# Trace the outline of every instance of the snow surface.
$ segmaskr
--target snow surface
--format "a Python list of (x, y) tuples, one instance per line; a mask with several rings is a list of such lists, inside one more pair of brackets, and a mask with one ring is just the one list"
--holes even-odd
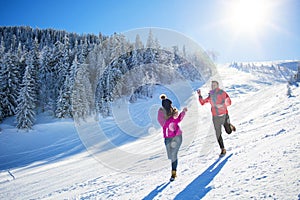
[[(227, 155), (219, 160), (218, 156), (220, 152), (213, 129), (209, 104), (201, 107), (197, 100), (197, 95), (193, 91), (178, 87), (157, 87), (153, 98), (140, 100), (134, 104), (125, 104), (121, 102), (117, 105), (129, 111), (122, 116), (122, 111), (117, 118), (100, 119), (100, 124), (93, 119), (77, 124), (68, 119), (63, 120), (53, 119), (45, 114), (39, 116), (33, 131), (25, 132), (16, 130), (13, 118), (5, 120), (1, 125), (0, 140), (0, 199), (203, 199), (300, 199), (300, 87), (292, 87), (292, 97), (287, 97), (287, 85), (280, 80), (274, 83), (274, 78), (263, 78), (255, 73), (247, 73), (240, 69), (218, 66), (218, 71), (222, 80), (222, 85), (231, 97), (233, 105), (229, 107), (231, 121), (237, 128), (237, 132), (228, 135), (223, 131), (224, 144), (227, 149)], [(170, 184), (170, 162), (167, 158), (163, 141), (161, 129), (156, 121), (156, 112), (160, 103), (159, 96), (163, 91), (174, 101), (174, 105), (179, 108), (188, 107), (188, 111), (181, 125), (183, 132), (183, 144), (179, 153), (178, 178)], [(200, 84), (204, 96), (209, 90), (209, 83), (204, 85)], [(194, 84), (193, 89), (198, 87)]]

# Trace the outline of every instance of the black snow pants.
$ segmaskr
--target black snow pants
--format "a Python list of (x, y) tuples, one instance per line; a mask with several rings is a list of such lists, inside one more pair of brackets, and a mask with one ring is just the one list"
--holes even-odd
[(222, 124), (224, 127), (226, 132), (229, 134), (232, 132), (230, 125), (230, 122), (229, 115), (227, 114), (219, 116), (213, 116), (213, 122), (216, 134), (217, 139), (220, 147), (222, 149), (224, 149), (224, 145), (222, 135)]

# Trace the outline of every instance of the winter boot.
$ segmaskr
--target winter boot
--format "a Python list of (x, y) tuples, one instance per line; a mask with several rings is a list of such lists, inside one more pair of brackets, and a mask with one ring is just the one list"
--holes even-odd
[(225, 156), (226, 152), (226, 149), (224, 148), (221, 150), (220, 157)]
[(230, 125), (231, 130), (235, 132), (236, 131), (236, 127), (231, 124)]
[(176, 174), (176, 170), (172, 170), (171, 175), (170, 181), (174, 181), (177, 176)]

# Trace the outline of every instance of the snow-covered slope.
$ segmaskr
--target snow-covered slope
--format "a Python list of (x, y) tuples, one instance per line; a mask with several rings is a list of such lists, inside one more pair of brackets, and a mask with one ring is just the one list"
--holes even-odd
[[(8, 120), (1, 124), (0, 143), (0, 199), (202, 199), (299, 199), (300, 171), (300, 88), (292, 87), (292, 97), (288, 98), (286, 83), (272, 81), (274, 77), (267, 83), (265, 76), (263, 80), (257, 74), (245, 72), (241, 69), (231, 68), (227, 66), (219, 66), (218, 71), (222, 80), (222, 85), (231, 97), (233, 103), (229, 110), (232, 123), (236, 125), (238, 131), (228, 135), (223, 133), (225, 146), (229, 153), (222, 159), (218, 159), (219, 150), (211, 120), (210, 105), (202, 106), (197, 102), (197, 95), (188, 91), (189, 98), (185, 102), (184, 106), (175, 101), (177, 108), (187, 106), (189, 110), (181, 125), (183, 132), (184, 143), (179, 153), (178, 176), (174, 182), (169, 183), (170, 171), (170, 164), (166, 156), (161, 130), (157, 124), (147, 129), (149, 133), (144, 137), (124, 136), (111, 119), (102, 120), (101, 127), (109, 141), (113, 141), (113, 145), (104, 142), (93, 146), (98, 148), (91, 157), (90, 150), (86, 151), (77, 132), (81, 131), (69, 120), (54, 120), (42, 118), (31, 132), (17, 132), (11, 125), (13, 120)], [(152, 105), (161, 103), (158, 97), (162, 91), (160, 87), (152, 100), (140, 100), (130, 113), (140, 119), (144, 107), (150, 107), (150, 116), (144, 117), (143, 121), (149, 123), (153, 120), (157, 107)], [(97, 124), (91, 119), (81, 126), (84, 131), (93, 126), (97, 130)], [(202, 86), (203, 95), (209, 91), (209, 84)], [(93, 138), (98, 138), (97, 132), (92, 131), (89, 136)], [(127, 156), (120, 156), (119, 151), (128, 152)], [(120, 133), (116, 138), (113, 133)], [(124, 166), (116, 170), (116, 166)]]

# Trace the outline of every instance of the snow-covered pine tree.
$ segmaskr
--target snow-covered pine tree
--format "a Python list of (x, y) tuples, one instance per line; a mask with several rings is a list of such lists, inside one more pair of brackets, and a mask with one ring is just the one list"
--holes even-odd
[(151, 29), (150, 28), (149, 32), (146, 45), (146, 48), (154, 48), (155, 46), (154, 37)]
[(73, 86), (72, 80), (71, 76), (72, 74), (70, 66), (69, 51), (69, 40), (67, 36), (65, 34), (63, 49), (62, 47), (62, 52), (63, 54), (59, 63), (61, 64), (58, 69), (59, 69), (59, 81), (58, 79), (59, 85), (59, 95), (57, 101), (57, 106), (55, 114), (56, 114), (56, 117), (61, 118), (67, 118), (72, 117), (71, 100), (71, 90)]
[(81, 96), (84, 92), (83, 85), (77, 80), (75, 80), (74, 87), (74, 88), (71, 95), (72, 109), (72, 114), (75, 121), (78, 122), (82, 119), (85, 114), (85, 107), (83, 104), (83, 100)]
[(53, 51), (53, 49), (47, 46), (45, 47), (44, 47), (41, 53), (41, 62), (40, 73), (40, 77), (39, 77), (41, 85), (40, 92), (40, 105), (42, 112), (49, 111), (55, 112), (56, 104), (56, 97), (58, 96), (55, 96), (56, 92), (55, 90), (57, 89), (56, 84), (57, 78), (56, 80), (55, 61)]
[(77, 63), (78, 61), (78, 57), (79, 53), (78, 48), (78, 42), (76, 39), (73, 46), (72, 47), (70, 43), (69, 55), (70, 54), (69, 56), (71, 64), (71, 66), (75, 58), (76, 55), (77, 57)]
[[(89, 91), (92, 91), (91, 86), (89, 81), (87, 78), (87, 65), (85, 64), (80, 64), (82, 65), (78, 65), (75, 78), (74, 85), (71, 96), (72, 100), (72, 113), (75, 120), (78, 121), (82, 119), (86, 119), (86, 118), (90, 113), (91, 104), (92, 98), (90, 93), (89, 95)], [(75, 64), (74, 62), (73, 65)]]
[(67, 77), (64, 84), (63, 88), (60, 91), (59, 96), (57, 102), (57, 108), (55, 113), (56, 117), (61, 118), (68, 118), (72, 117), (71, 102), (71, 92), (69, 88), (70, 88), (70, 79), (71, 78)]
[[(110, 79), (112, 83), (112, 84), (108, 85), (110, 86), (109, 89), (111, 91), (110, 93), (111, 101), (118, 99), (122, 97), (123, 88), (126, 87), (131, 87), (127, 85), (124, 85), (128, 82), (121, 80), (122, 76), (124, 77), (122, 72), (121, 69), (117, 69), (115, 68), (111, 70), (111, 74)], [(122, 66), (125, 70), (127, 67), (125, 62), (124, 62), (122, 62), (121, 68)], [(124, 75), (127, 76), (127, 74)]]
[(157, 49), (161, 49), (161, 46), (159, 41), (158, 38), (155, 38), (154, 44), (154, 48)]
[[(4, 67), (4, 60), (3, 62), (4, 57), (4, 53), (5, 49), (4, 44), (3, 37), (1, 37), (0, 50), (0, 82), (1, 80), (1, 72)], [(0, 122), (2, 121), (4, 117), (3, 108), (3, 101), (2, 101), (4, 96), (3, 89), (4, 88), (0, 87)], [(0, 83), (1, 85), (1, 81)]]
[(73, 61), (71, 66), (70, 67), (69, 74), (70, 84), (71, 88), (70, 86), (70, 91), (72, 91), (74, 86), (76, 75), (76, 73), (78, 69), (79, 65), (78, 58), (77, 54), (76, 54)]
[(0, 59), (2, 59), (5, 51), (4, 40), (3, 41), (3, 36), (1, 36), (0, 45)]
[(139, 59), (138, 55), (141, 50), (137, 50), (135, 49), (133, 50), (132, 51), (131, 59), (130, 63), (132, 67), (138, 66), (139, 64)]
[(60, 90), (61, 90), (64, 82), (65, 75), (65, 71), (63, 69), (62, 71), (63, 61), (63, 44), (59, 41), (58, 40), (55, 44), (55, 46), (53, 52), (53, 66), (51, 70), (53, 74), (52, 79), (53, 77), (53, 90), (54, 94), (53, 95), (53, 99), (55, 100), (54, 111), (56, 111), (56, 106)]
[(134, 46), (135, 44), (135, 46), (131, 53), (131, 61), (128, 63), (126, 64), (130, 67), (128, 68), (132, 68), (138, 66), (142, 64), (144, 64), (144, 51), (145, 53), (144, 45), (141, 40), (139, 35), (137, 33), (136, 38)]
[(0, 121), (1, 123), (4, 117), (3, 108), (2, 107), (2, 103), (0, 101)]
[(143, 43), (142, 42), (139, 34), (137, 34), (135, 40), (135, 45), (134, 43), (135, 50), (143, 49), (144, 47)]
[(88, 92), (90, 104), (90, 109), (91, 111), (95, 111), (95, 95), (98, 82), (104, 71), (106, 67), (105, 63), (105, 59), (104, 57), (102, 44), (98, 44), (100, 45), (95, 45), (87, 57), (85, 62), (86, 66), (86, 72), (85, 73), (87, 84), (84, 85), (90, 85), (91, 87), (91, 91), (88, 87), (86, 92)]
[(32, 52), (33, 66), (33, 71), (32, 75), (34, 80), (36, 81), (35, 86), (35, 91), (37, 100), (36, 104), (39, 106), (38, 104), (42, 98), (43, 94), (41, 92), (41, 86), (40, 73), (41, 65), (40, 56), (39, 45), (37, 37), (35, 37), (32, 48)]
[(96, 85), (99, 78), (105, 67), (104, 58), (102, 51), (103, 50), (101, 45), (95, 45), (86, 58), (85, 62), (84, 63), (88, 66), (86, 66), (88, 74), (87, 74), (89, 81), (90, 79), (91, 84), (95, 86)]
[(4, 54), (2, 68), (1, 66), (0, 77), (1, 98), (3, 113), (4, 117), (12, 116), (15, 114), (15, 110), (17, 106), (17, 100), (19, 85), (20, 76), (19, 75), (18, 65), (18, 61), (17, 57), (11, 48), (7, 53)]
[(116, 45), (118, 50), (117, 53), (118, 57), (120, 57), (120, 56), (125, 54), (130, 53), (131, 49), (132, 51), (132, 46), (130, 45), (126, 39), (126, 38), (123, 34), (119, 34), (118, 36), (117, 34), (117, 41)]
[(26, 67), (24, 76), (19, 93), (17, 110), (16, 114), (17, 124), (17, 128), (20, 129), (32, 129), (32, 127), (35, 121), (35, 111), (37, 99), (36, 88), (37, 84), (36, 83), (37, 81), (35, 75), (34, 77), (35, 72), (34, 65), (34, 56), (32, 52), (30, 52), (26, 58), (26, 62), (27, 66)]
[(155, 42), (153, 34), (151, 28), (149, 31), (148, 39), (147, 39), (145, 55), (144, 63), (146, 64), (153, 63), (157, 63), (156, 56), (156, 55), (158, 51), (157, 46), (159, 45)]
[(22, 80), (23, 76), (24, 76), (26, 65), (26, 59), (27, 51), (23, 49), (23, 48), (20, 42), (19, 43), (18, 49), (17, 52), (17, 56), (16, 54), (19, 64), (18, 63), (19, 67), (20, 81), (21, 84)]
[(80, 64), (84, 63), (89, 52), (88, 48), (88, 44), (87, 39), (86, 37), (83, 38), (85, 39), (80, 41), (80, 45), (78, 46), (78, 50), (80, 53), (78, 57), (78, 60), (79, 64)]

